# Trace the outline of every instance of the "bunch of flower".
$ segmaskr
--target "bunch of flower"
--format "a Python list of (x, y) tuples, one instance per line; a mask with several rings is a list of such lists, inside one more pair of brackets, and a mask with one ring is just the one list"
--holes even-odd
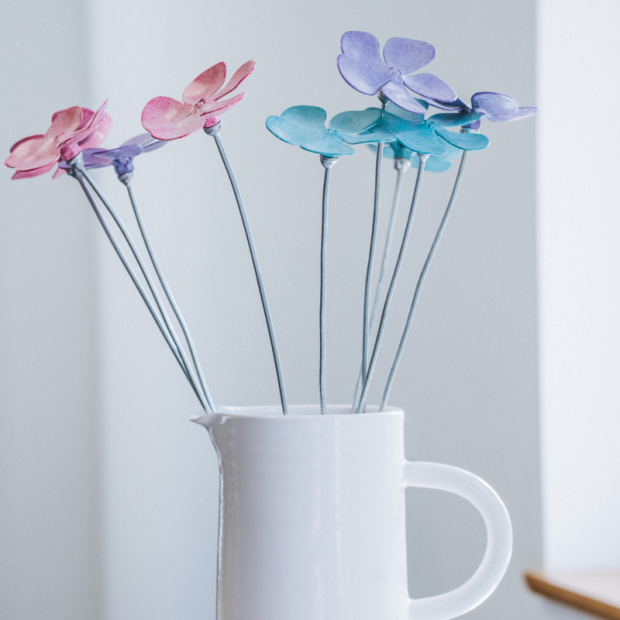
[[(521, 119), (536, 114), (536, 108), (521, 108), (515, 99), (498, 93), (476, 92), (468, 106), (444, 81), (430, 73), (416, 73), (435, 58), (435, 47), (425, 42), (403, 38), (391, 38), (382, 49), (378, 40), (370, 33), (353, 31), (343, 34), (337, 66), (346, 83), (362, 94), (377, 96), (380, 106), (338, 113), (327, 123), (327, 112), (318, 106), (298, 105), (266, 120), (267, 130), (283, 141), (319, 155), (324, 170), (320, 253), (319, 356), (319, 397), (322, 414), (326, 407), (325, 362), (325, 288), (328, 200), (331, 170), (341, 156), (355, 155), (354, 145), (365, 145), (376, 152), (374, 203), (363, 303), (362, 352), (359, 373), (351, 412), (365, 413), (367, 395), (412, 227), (424, 171), (445, 172), (461, 156), (451, 195), (412, 293), (410, 307), (384, 390), (380, 408), (384, 409), (409, 332), (420, 291), (446, 222), (455, 202), (469, 152), (486, 148), (490, 141), (479, 132), (481, 121), (502, 122)], [(249, 249), (270, 340), (283, 413), (289, 413), (276, 339), (251, 231), (241, 194), (221, 139), (221, 116), (245, 97), (245, 93), (231, 94), (251, 75), (256, 63), (247, 61), (226, 81), (226, 66), (222, 61), (200, 74), (184, 91), (181, 101), (164, 96), (151, 99), (143, 109), (141, 119), (148, 133), (133, 137), (114, 149), (99, 148), (111, 128), (111, 118), (105, 111), (107, 101), (96, 111), (75, 106), (55, 113), (47, 133), (28, 137), (14, 144), (5, 164), (15, 169), (14, 180), (42, 175), (57, 165), (54, 179), (66, 173), (76, 179), (205, 412), (216, 411), (191, 334), (160, 266), (146, 230), (132, 187), (135, 157), (202, 129), (215, 141), (235, 197)], [(121, 219), (88, 171), (111, 166), (126, 189), (144, 246), (141, 252)], [(394, 159), (396, 183), (377, 282), (371, 295), (381, 197), (382, 158)], [(415, 185), (395, 264), (388, 274), (403, 178), (408, 168), (417, 168)], [(429, 116), (431, 107), (441, 111)], [(389, 279), (389, 284), (384, 295), (383, 284)]]

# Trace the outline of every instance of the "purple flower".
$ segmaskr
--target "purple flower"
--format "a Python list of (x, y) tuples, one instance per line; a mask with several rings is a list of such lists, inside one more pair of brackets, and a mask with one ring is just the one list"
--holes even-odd
[[(148, 152), (160, 148), (166, 144), (166, 142), (155, 139), (148, 133), (144, 133), (129, 139), (116, 149), (109, 149), (92, 148), (83, 150), (84, 164), (85, 168), (89, 169), (113, 166), (117, 175), (127, 174), (134, 171), (133, 159), (137, 156), (144, 152)], [(59, 164), (61, 168), (71, 168), (66, 162), (62, 162)]]
[(509, 96), (492, 92), (477, 92), (471, 98), (471, 106), (467, 105), (464, 101), (459, 98), (452, 102), (448, 103), (431, 101), (431, 105), (450, 112), (459, 113), (477, 113), (482, 115), (481, 119), (465, 127), (472, 129), (479, 129), (482, 118), (494, 122), (503, 122), (519, 120), (525, 118), (535, 115), (539, 109), (535, 107), (519, 107), (518, 101)]
[(395, 37), (388, 40), (383, 49), (383, 59), (380, 54), (380, 43), (373, 34), (357, 31), (349, 31), (342, 36), (341, 43), (342, 54), (337, 59), (338, 68), (342, 76), (349, 85), (363, 94), (376, 95), (380, 91), (383, 96), (395, 104), (408, 111), (416, 113), (425, 113), (425, 107), (408, 93), (407, 88), (419, 96), (439, 102), (448, 103), (456, 100), (456, 95), (452, 88), (436, 76), (428, 73), (409, 75), (427, 65), (435, 58), (435, 48), (427, 43), (411, 39)]

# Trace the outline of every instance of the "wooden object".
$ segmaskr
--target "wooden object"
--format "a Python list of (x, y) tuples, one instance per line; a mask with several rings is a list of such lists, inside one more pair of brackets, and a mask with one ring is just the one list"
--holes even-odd
[(543, 572), (529, 572), (525, 573), (525, 579), (531, 590), (558, 602), (608, 620), (620, 620), (620, 572), (597, 572), (593, 571), (577, 572), (548, 571)]

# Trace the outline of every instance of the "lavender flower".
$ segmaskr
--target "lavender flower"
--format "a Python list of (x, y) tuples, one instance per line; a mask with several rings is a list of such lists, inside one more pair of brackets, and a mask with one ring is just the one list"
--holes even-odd
[(435, 48), (430, 44), (420, 41), (405, 38), (393, 37), (385, 44), (382, 59), (380, 53), (380, 42), (371, 34), (366, 32), (350, 31), (344, 34), (341, 39), (342, 54), (337, 59), (338, 68), (342, 76), (349, 85), (363, 94), (376, 95), (380, 91), (383, 96), (400, 107), (411, 112), (424, 113), (425, 107), (408, 93), (407, 88), (422, 97), (445, 103), (455, 101), (457, 97), (452, 88), (442, 80), (429, 73), (407, 75), (428, 65), (435, 58)]

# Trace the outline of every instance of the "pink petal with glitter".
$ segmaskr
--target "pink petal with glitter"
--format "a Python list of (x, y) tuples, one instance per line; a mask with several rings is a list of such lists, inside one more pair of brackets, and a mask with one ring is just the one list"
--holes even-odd
[(91, 134), (79, 141), (80, 150), (84, 150), (88, 148), (96, 148), (103, 142), (110, 132), (112, 124), (112, 118), (107, 114), (105, 114), (101, 120), (96, 126)]
[(142, 113), (141, 119), (144, 127), (155, 138), (162, 140), (172, 140), (184, 137), (200, 129), (203, 125), (204, 120), (200, 116), (197, 108), (168, 97), (156, 97), (147, 103)]
[(35, 135), (27, 137), (17, 142), (10, 148), (10, 152), (12, 153), (18, 146), (27, 142), (31, 140), (43, 138), (46, 136), (40, 134), (39, 135)]
[(220, 99), (233, 91), (244, 81), (245, 81), (256, 67), (255, 61), (250, 60), (245, 63), (236, 71), (222, 91), (217, 93), (216, 99)]
[(13, 181), (14, 180), (29, 178), (39, 176), (46, 173), (51, 170), (54, 166), (56, 162), (51, 162), (51, 163), (41, 167), (29, 170), (21, 171), (17, 171), (12, 177)]
[(54, 164), (58, 159), (59, 155), (58, 147), (54, 138), (46, 135), (42, 137), (21, 141), (20, 145), (16, 145), (10, 155), (5, 162), (6, 166), (22, 171), (27, 170), (33, 170), (50, 164)]
[(52, 124), (46, 133), (46, 137), (56, 137), (65, 134), (71, 134), (78, 130), (82, 123), (82, 112), (81, 108), (77, 106), (74, 106), (55, 113), (52, 118)]
[(203, 72), (188, 85), (183, 94), (182, 98), (185, 103), (193, 105), (197, 103), (202, 99), (206, 99), (213, 95), (223, 86), (226, 76), (226, 66), (224, 62), (220, 62)]
[(76, 131), (65, 139), (60, 142), (60, 156), (66, 161), (68, 161), (80, 153), (83, 148), (88, 148), (82, 144), (88, 143), (88, 138), (99, 129), (102, 124), (104, 125), (104, 133), (95, 138), (94, 142), (91, 146), (98, 146), (108, 133), (111, 125), (111, 118), (104, 112), (109, 100), (106, 100), (83, 128)]
[(207, 115), (211, 116), (215, 113), (220, 114), (232, 107), (242, 99), (246, 94), (244, 91), (228, 99), (212, 102), (199, 107), (198, 108), (202, 117)]

